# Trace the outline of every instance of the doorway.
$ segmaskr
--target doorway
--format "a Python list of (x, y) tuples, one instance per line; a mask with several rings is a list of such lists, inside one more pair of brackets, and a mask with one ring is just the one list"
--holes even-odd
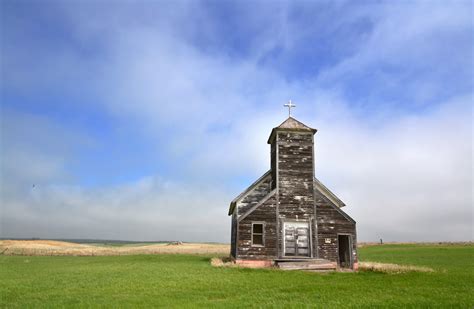
[(351, 245), (352, 247), (351, 235), (338, 235), (338, 248), (339, 266), (342, 268), (352, 268), (352, 250)]
[(310, 233), (309, 222), (284, 222), (284, 255), (288, 257), (310, 257)]

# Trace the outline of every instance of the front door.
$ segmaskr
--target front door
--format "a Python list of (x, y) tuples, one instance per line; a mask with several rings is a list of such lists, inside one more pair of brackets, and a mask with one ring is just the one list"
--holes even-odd
[(284, 255), (288, 257), (306, 257), (310, 256), (310, 231), (308, 222), (284, 222)]

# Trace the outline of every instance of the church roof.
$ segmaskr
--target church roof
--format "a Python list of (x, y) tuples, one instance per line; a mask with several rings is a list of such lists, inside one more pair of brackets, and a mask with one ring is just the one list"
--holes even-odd
[(301, 122), (290, 116), (284, 122), (280, 124), (277, 128), (284, 129), (295, 129), (300, 130), (311, 131), (316, 130), (307, 126)]
[(271, 170), (269, 170), (257, 180), (252, 184), (244, 191), (230, 202), (229, 210), (228, 215), (231, 215), (233, 212), (236, 206), (237, 202), (250, 192), (256, 187), (262, 183), (266, 178), (271, 176)]
[(314, 178), (314, 188), (320, 192), (322, 194), (334, 204), (340, 208), (346, 206), (344, 202), (343, 202), (332, 192), (323, 184), (315, 177)]
[(317, 130), (310, 127), (290, 116), (282, 123), (277, 127), (273, 128), (273, 129), (268, 140), (268, 144), (270, 144), (273, 140), (277, 131), (305, 131), (312, 132), (314, 135), (317, 131)]

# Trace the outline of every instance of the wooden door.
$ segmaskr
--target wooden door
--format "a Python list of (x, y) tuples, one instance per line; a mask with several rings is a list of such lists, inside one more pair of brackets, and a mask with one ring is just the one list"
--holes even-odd
[(310, 256), (310, 231), (308, 222), (284, 222), (284, 255), (290, 257), (306, 257)]

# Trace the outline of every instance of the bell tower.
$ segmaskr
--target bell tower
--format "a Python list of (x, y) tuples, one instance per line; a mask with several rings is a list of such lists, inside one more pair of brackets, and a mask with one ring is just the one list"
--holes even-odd
[(271, 161), (272, 183), (272, 189), (278, 188), (281, 197), (285, 196), (284, 200), (290, 204), (294, 204), (298, 201), (303, 201), (306, 197), (310, 198), (312, 203), (313, 195), (314, 163), (314, 135), (317, 130), (307, 126), (290, 116), (280, 125), (272, 130), (272, 131), (267, 143), (271, 145)]
[(317, 131), (292, 117), (291, 108), (295, 106), (291, 101), (284, 105), (288, 108), (288, 118), (272, 130), (268, 140), (271, 150), (271, 168), (233, 200), (230, 202), (228, 214), (232, 216), (231, 235), (231, 254), (237, 263), (266, 266), (276, 265), (281, 268), (292, 269), (312, 269), (316, 270), (345, 268), (358, 269), (356, 222), (340, 208), (346, 205), (315, 177), (314, 136)]
[(279, 245), (279, 257), (298, 256), (316, 257), (317, 253), (316, 242), (316, 209), (314, 195), (314, 135), (317, 130), (309, 127), (290, 116), (282, 124), (272, 130), (268, 142), (271, 146), (271, 162), (272, 190), (276, 189), (277, 206), (276, 207), (278, 239), (282, 240)]

